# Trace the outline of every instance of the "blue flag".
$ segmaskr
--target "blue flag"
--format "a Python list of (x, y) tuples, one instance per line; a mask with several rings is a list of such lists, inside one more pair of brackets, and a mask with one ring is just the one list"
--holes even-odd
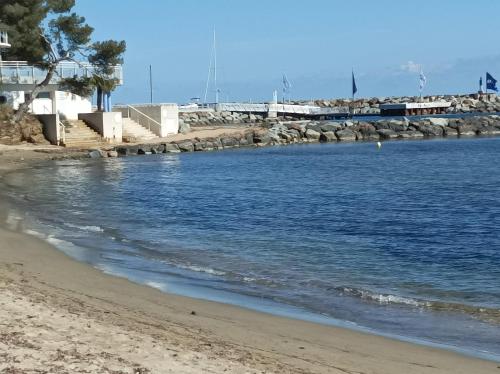
[(496, 85), (497, 81), (498, 80), (494, 79), (492, 75), (487, 72), (486, 75), (486, 89), (488, 90), (492, 90), (498, 92), (498, 89)]
[(357, 92), (358, 91), (357, 88), (355, 79), (354, 72), (352, 72), (352, 94), (353, 98), (354, 96)]

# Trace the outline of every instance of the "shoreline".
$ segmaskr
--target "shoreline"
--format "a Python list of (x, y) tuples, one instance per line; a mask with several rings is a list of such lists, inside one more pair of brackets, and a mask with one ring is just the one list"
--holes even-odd
[[(137, 317), (155, 320), (155, 326), (172, 323), (176, 326), (180, 324), (190, 331), (203, 331), (210, 342), (202, 348), (202, 352), (208, 351), (208, 356), (220, 346), (235, 345), (240, 349), (238, 358), (224, 356), (220, 351), (217, 356), (225, 366), (234, 362), (243, 362), (245, 368), (263, 365), (265, 371), (286, 372), (369, 372), (383, 373), (410, 372), (493, 372), (497, 365), (493, 362), (469, 357), (446, 350), (403, 342), (364, 332), (275, 316), (234, 306), (169, 294), (119, 278), (105, 274), (90, 266), (73, 260), (41, 240), (21, 234), (0, 229), (0, 236), (7, 239), (7, 245), (17, 246), (17, 252), (12, 254), (8, 247), (0, 246), (0, 282), (8, 282), (6, 289), (10, 291), (20, 287), (26, 295), (25, 283), (33, 291), (55, 301), (56, 309), (67, 308), (80, 308), (81, 315), (102, 315), (102, 308), (111, 309), (120, 315), (130, 313)], [(12, 163), (10, 167), (4, 164), (0, 176), (23, 165), (29, 168), (40, 161), (53, 157), (44, 154), (36, 160), (30, 160), (28, 155), (22, 162)], [(113, 328), (133, 321), (117, 317), (111, 324)], [(165, 311), (169, 318), (156, 320), (159, 315), (163, 316)], [(249, 362), (241, 358), (249, 355), (253, 356)], [(227, 369), (236, 372), (240, 370), (235, 367)], [(181, 334), (180, 340), (190, 340)], [(212, 344), (212, 339), (217, 339), (217, 345)], [(198, 346), (194, 352), (200, 352)], [(60, 157), (67, 157), (63, 152)], [(109, 326), (110, 320), (104, 323)]]

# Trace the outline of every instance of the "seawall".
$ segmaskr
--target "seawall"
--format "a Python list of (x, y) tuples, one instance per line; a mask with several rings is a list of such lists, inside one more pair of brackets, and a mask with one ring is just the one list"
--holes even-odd
[(96, 150), (89, 152), (92, 158), (148, 154), (210, 151), (246, 147), (259, 147), (277, 145), (326, 142), (384, 141), (402, 139), (419, 139), (445, 137), (496, 136), (500, 135), (500, 116), (493, 115), (489, 116), (447, 119), (437, 118), (426, 118), (413, 121), (408, 119), (398, 120), (382, 120), (369, 122), (357, 121), (331, 122), (287, 122), (271, 124), (264, 124), (257, 127), (250, 127), (240, 133), (201, 138), (195, 137), (179, 141), (165, 141), (135, 145), (120, 145), (105, 151), (101, 150)]

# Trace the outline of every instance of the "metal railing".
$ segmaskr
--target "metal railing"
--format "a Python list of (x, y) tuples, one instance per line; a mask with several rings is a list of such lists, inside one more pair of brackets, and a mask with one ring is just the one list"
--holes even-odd
[(59, 145), (65, 145), (66, 141), (66, 127), (64, 123), (60, 120), (58, 120), (59, 132), (60, 136), (59, 141)]
[(127, 105), (127, 113), (129, 118), (143, 127), (147, 129), (151, 132), (158, 136), (161, 136), (161, 124), (157, 121), (132, 106)]
[[(21, 61), (0, 61), (0, 83), (9, 84), (36, 84), (41, 82), (46, 76), (46, 70), (40, 66), (34, 65)], [(65, 62), (61, 62), (57, 67), (56, 73), (49, 84), (58, 84), (63, 78), (84, 77), (91, 77), (95, 71), (95, 67), (87, 63)], [(110, 77), (118, 80), (120, 85), (123, 84), (123, 73), (122, 66), (114, 66), (114, 70)]]

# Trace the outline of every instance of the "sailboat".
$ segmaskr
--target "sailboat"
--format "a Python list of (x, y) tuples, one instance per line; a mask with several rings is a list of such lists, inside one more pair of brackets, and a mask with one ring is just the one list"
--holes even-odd
[(213, 45), (210, 60), (206, 85), (203, 103), (206, 105), (208, 104), (207, 102), (210, 85), (210, 82), (213, 78), (213, 82), (215, 94), (215, 99), (214, 103), (217, 104), (219, 103), (219, 98), (220, 90), (217, 83), (217, 52), (216, 35), (216, 31), (214, 27), (213, 34)]

